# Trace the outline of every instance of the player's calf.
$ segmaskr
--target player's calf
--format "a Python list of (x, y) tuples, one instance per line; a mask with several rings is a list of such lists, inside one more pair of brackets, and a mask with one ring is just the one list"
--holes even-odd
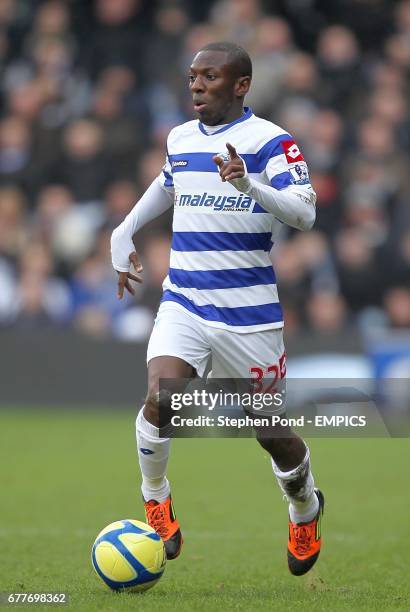
[(309, 450), (301, 438), (289, 430), (287, 431), (282, 430), (269, 437), (259, 431), (258, 438), (259, 443), (271, 454), (273, 470), (279, 485), (289, 503), (289, 518), (288, 563), (289, 569), (293, 575), (301, 575), (310, 570), (318, 558), (321, 546), (321, 522), (324, 505), (324, 498), (322, 493), (314, 487), (314, 481), (310, 466), (310, 455)]
[(170, 446), (170, 438), (163, 437), (165, 430), (165, 422), (160, 422), (161, 417), (166, 420), (170, 404), (170, 392), (166, 390), (158, 391), (159, 381), (152, 375), (145, 405), (138, 415), (136, 422), (136, 428), (138, 455), (142, 476), (142, 483), (141, 487), (147, 522), (163, 540), (168, 559), (175, 559), (180, 553), (183, 540), (172, 502), (169, 483), (166, 477)]
[(289, 529), (288, 552), (288, 567), (292, 574), (301, 575), (309, 571), (317, 560), (321, 546), (321, 520), (323, 512), (324, 500), (322, 493), (314, 488), (314, 481), (310, 466), (310, 455), (309, 450), (305, 445), (305, 455), (302, 461), (294, 468), (286, 471), (281, 470), (272, 458), (272, 466), (279, 485), (289, 502)]

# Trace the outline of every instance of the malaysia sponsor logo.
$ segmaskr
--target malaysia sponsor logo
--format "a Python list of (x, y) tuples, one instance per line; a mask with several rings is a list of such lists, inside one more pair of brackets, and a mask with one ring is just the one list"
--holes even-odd
[(301, 185), (306, 184), (310, 184), (310, 180), (307, 166), (305, 162), (301, 162), (293, 165), (289, 169), (292, 179), (292, 184)]
[(229, 196), (221, 195), (212, 195), (205, 192), (201, 194), (182, 194), (176, 193), (175, 198), (175, 206), (182, 207), (196, 207), (211, 208), (216, 211), (245, 212), (249, 210), (253, 201), (250, 196), (243, 194)]
[(173, 168), (176, 167), (184, 167), (188, 165), (188, 160), (173, 160), (171, 163), (171, 165)]
[(293, 163), (299, 161), (304, 161), (303, 156), (298, 146), (294, 140), (288, 140), (286, 141), (282, 141), (281, 144), (286, 157), (288, 163)]

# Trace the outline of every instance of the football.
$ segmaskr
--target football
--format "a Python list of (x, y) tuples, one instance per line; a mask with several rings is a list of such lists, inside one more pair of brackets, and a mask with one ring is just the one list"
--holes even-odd
[(163, 574), (166, 562), (166, 555), (163, 541), (150, 526), (140, 521), (129, 519), (125, 519), (111, 523), (99, 533), (92, 547), (92, 564), (97, 574), (106, 585), (114, 590), (124, 589), (134, 591), (144, 591), (153, 587)]

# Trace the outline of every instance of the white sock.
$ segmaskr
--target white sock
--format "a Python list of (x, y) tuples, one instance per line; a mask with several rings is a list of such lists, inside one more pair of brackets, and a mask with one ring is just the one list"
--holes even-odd
[(161, 503), (165, 501), (170, 493), (170, 488), (169, 483), (166, 477), (166, 472), (169, 454), (170, 442), (170, 438), (159, 438), (159, 428), (147, 421), (144, 416), (143, 407), (137, 416), (136, 423), (136, 435), (138, 455), (142, 478), (142, 484), (141, 488), (143, 497), (146, 502), (153, 499)]
[(290, 520), (297, 523), (310, 522), (315, 516), (319, 508), (319, 502), (314, 490), (314, 481), (310, 466), (310, 455), (308, 447), (306, 447), (306, 454), (301, 464), (292, 470), (285, 472), (280, 470), (272, 459), (273, 470), (281, 489), (284, 493), (289, 503), (289, 512)]

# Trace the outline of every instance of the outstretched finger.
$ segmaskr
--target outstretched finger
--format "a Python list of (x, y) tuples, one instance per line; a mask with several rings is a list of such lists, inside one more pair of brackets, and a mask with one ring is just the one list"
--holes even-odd
[(230, 155), (231, 160), (238, 157), (237, 151), (236, 150), (234, 146), (229, 143), (226, 143), (226, 146), (228, 151)]
[(131, 284), (129, 280), (127, 279), (125, 283), (125, 287), (130, 294), (135, 295), (135, 291)]
[(117, 296), (118, 294), (118, 299), (122, 300), (124, 293), (124, 288), (126, 280), (126, 276), (121, 276), (122, 274), (126, 274), (124, 273), (120, 273), (118, 283), (118, 289)]
[(135, 274), (128, 273), (128, 279), (130, 279), (136, 282), (141, 283), (143, 282), (143, 279), (139, 276), (133, 275)]

